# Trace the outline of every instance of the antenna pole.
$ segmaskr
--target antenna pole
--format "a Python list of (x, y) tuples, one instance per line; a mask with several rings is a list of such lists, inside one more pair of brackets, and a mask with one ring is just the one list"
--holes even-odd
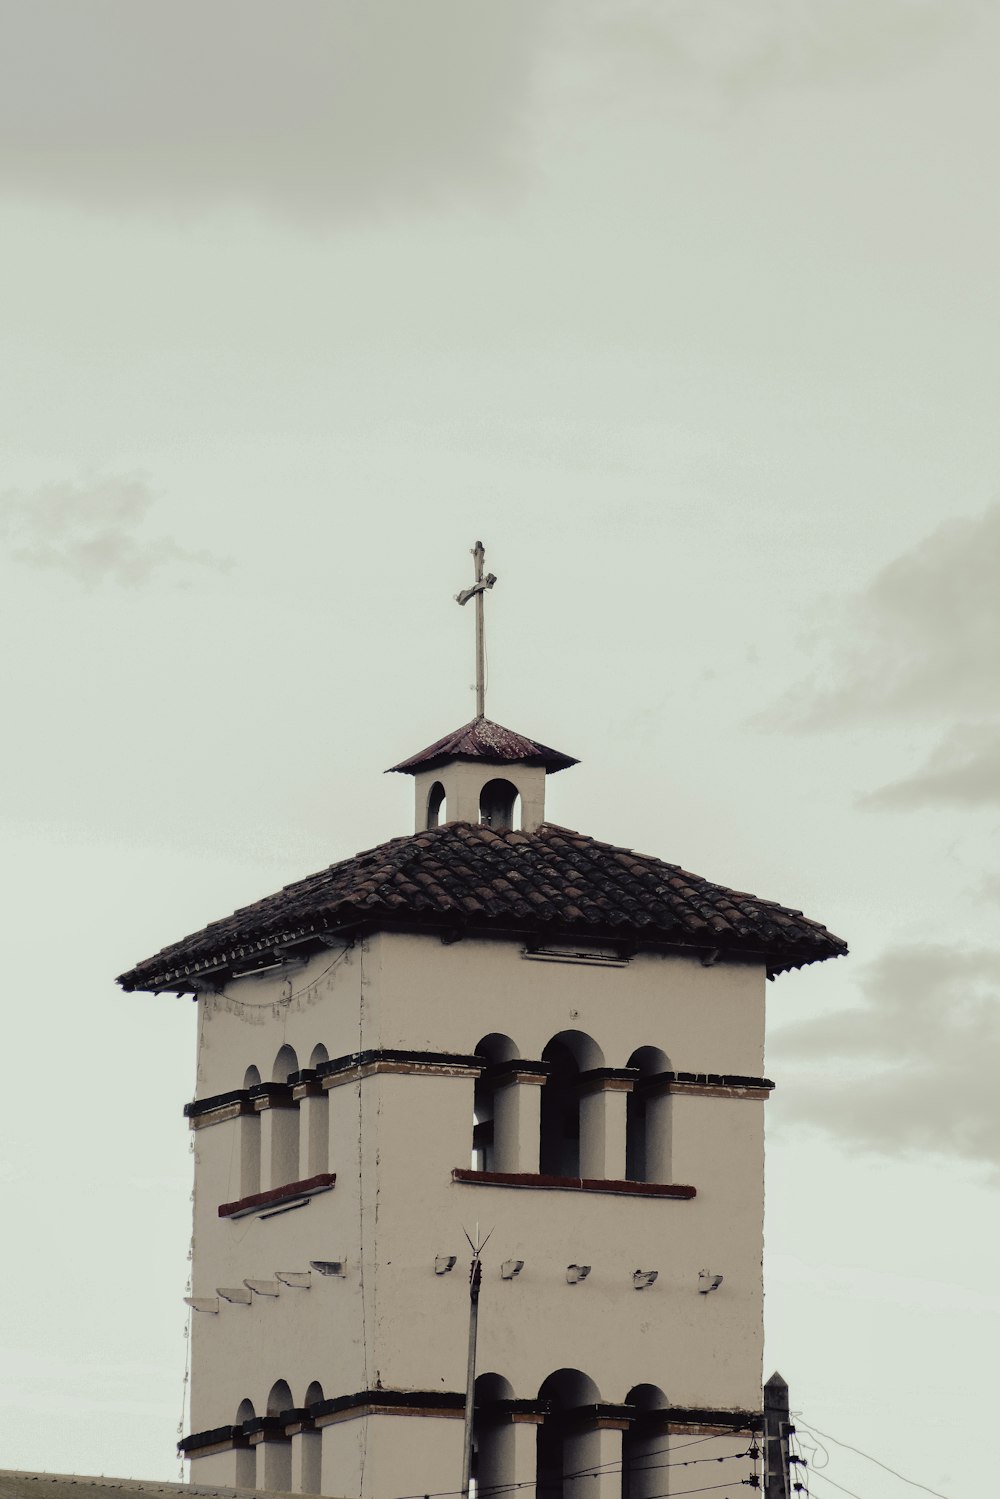
[(479, 1294), (482, 1274), (482, 1264), (480, 1256), (480, 1248), (476, 1246), (470, 1269), (470, 1313), (464, 1436), (462, 1484), (461, 1493), (464, 1499), (468, 1499), (470, 1491), (473, 1439)]

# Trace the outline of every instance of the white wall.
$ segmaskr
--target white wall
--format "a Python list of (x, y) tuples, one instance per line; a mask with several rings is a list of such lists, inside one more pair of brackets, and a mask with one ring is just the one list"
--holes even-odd
[[(467, 1317), (467, 1230), (492, 1229), (482, 1290), (479, 1369), (503, 1374), (520, 1398), (534, 1397), (546, 1376), (559, 1367), (578, 1367), (596, 1383), (604, 1400), (619, 1402), (638, 1383), (658, 1385), (675, 1406), (759, 1408), (762, 1319), (763, 1102), (737, 1097), (673, 1096), (674, 1178), (698, 1189), (692, 1201), (456, 1184), (451, 1169), (470, 1163), (473, 1078), (382, 1074), (330, 1088), (329, 1169), (337, 1173), (336, 1189), (281, 1217), (221, 1221), (216, 1207), (239, 1196), (238, 1119), (196, 1130), (194, 1295), (307, 1266), (312, 1259), (346, 1259), (346, 1278), (313, 1278), (312, 1287), (193, 1317), (192, 1430), (231, 1423), (240, 1400), (249, 1397), (262, 1415), (271, 1384), (285, 1378), (298, 1405), (310, 1381), (319, 1380), (327, 1398), (373, 1388), (456, 1391), (464, 1388)], [(744, 965), (702, 966), (696, 959), (640, 953), (624, 969), (531, 961), (515, 941), (470, 939), (444, 946), (434, 935), (380, 934), (341, 954), (326, 952), (303, 968), (240, 980), (199, 1001), (198, 1097), (239, 1087), (250, 1064), (267, 1080), (279, 1047), (292, 1045), (303, 1067), (320, 1041), (332, 1057), (374, 1048), (470, 1054), (485, 1033), (504, 1032), (530, 1060), (560, 1031), (583, 1031), (597, 1043), (608, 1066), (623, 1067), (638, 1046), (661, 1047), (676, 1070), (759, 1076), (763, 1050), (763, 968)], [(324, 1434), (324, 1451), (357, 1441), (356, 1420)], [(402, 1430), (451, 1431), (461, 1423), (395, 1417)], [(705, 1297), (696, 1288), (701, 1267), (724, 1274), (723, 1288)], [(636, 1292), (630, 1279), (635, 1268), (659, 1270), (655, 1287)], [(593, 1265), (586, 1282), (568, 1286), (564, 1271), (571, 1262)], [(441, 1252), (460, 1257), (454, 1273), (436, 1277), (432, 1261)], [(518, 1279), (501, 1282), (498, 1266), (509, 1257), (526, 1261)], [(409, 1492), (422, 1486), (410, 1469)]]

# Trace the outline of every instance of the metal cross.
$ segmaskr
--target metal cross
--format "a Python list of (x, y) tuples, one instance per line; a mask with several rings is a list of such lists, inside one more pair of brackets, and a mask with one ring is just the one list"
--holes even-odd
[(485, 652), (484, 629), (484, 591), (492, 588), (498, 579), (491, 572), (484, 577), (483, 569), (485, 550), (482, 542), (477, 540), (472, 552), (475, 565), (475, 582), (473, 586), (462, 591), (455, 596), (458, 603), (463, 606), (474, 597), (476, 602), (476, 718), (483, 718), (485, 711)]

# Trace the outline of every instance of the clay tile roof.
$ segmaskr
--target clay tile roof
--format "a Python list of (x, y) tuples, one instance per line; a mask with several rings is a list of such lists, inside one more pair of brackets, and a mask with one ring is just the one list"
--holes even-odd
[(485, 718), (476, 718), (418, 753), (390, 768), (390, 772), (413, 774), (439, 766), (450, 760), (481, 760), (494, 763), (522, 763), (544, 767), (549, 774), (580, 763), (575, 759)]
[(586, 938), (658, 944), (742, 957), (765, 963), (770, 974), (844, 954), (846, 943), (796, 910), (718, 885), (673, 865), (547, 823), (533, 833), (498, 832), (468, 823), (453, 822), (367, 850), (295, 883), (162, 950), (118, 977), (125, 990), (191, 989), (198, 975), (251, 969), (279, 948), (310, 943), (349, 927), (401, 926), (457, 935), (495, 930), (532, 942)]

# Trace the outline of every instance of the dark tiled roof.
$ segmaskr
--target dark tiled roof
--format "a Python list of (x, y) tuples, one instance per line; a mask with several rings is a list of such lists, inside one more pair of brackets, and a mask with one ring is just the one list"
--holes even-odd
[(477, 760), (499, 763), (523, 763), (543, 766), (550, 774), (578, 763), (575, 759), (485, 718), (476, 718), (413, 756), (390, 768), (391, 771), (413, 774), (420, 771), (434, 768), (452, 759)]
[(497, 930), (548, 941), (584, 936), (664, 944), (759, 958), (772, 973), (846, 953), (847, 944), (799, 912), (710, 882), (673, 865), (546, 823), (530, 834), (457, 822), (391, 841), (332, 865), (168, 947), (118, 978), (125, 989), (191, 988), (190, 978), (211, 971), (252, 967), (255, 956), (354, 924), (434, 928), (444, 933)]

